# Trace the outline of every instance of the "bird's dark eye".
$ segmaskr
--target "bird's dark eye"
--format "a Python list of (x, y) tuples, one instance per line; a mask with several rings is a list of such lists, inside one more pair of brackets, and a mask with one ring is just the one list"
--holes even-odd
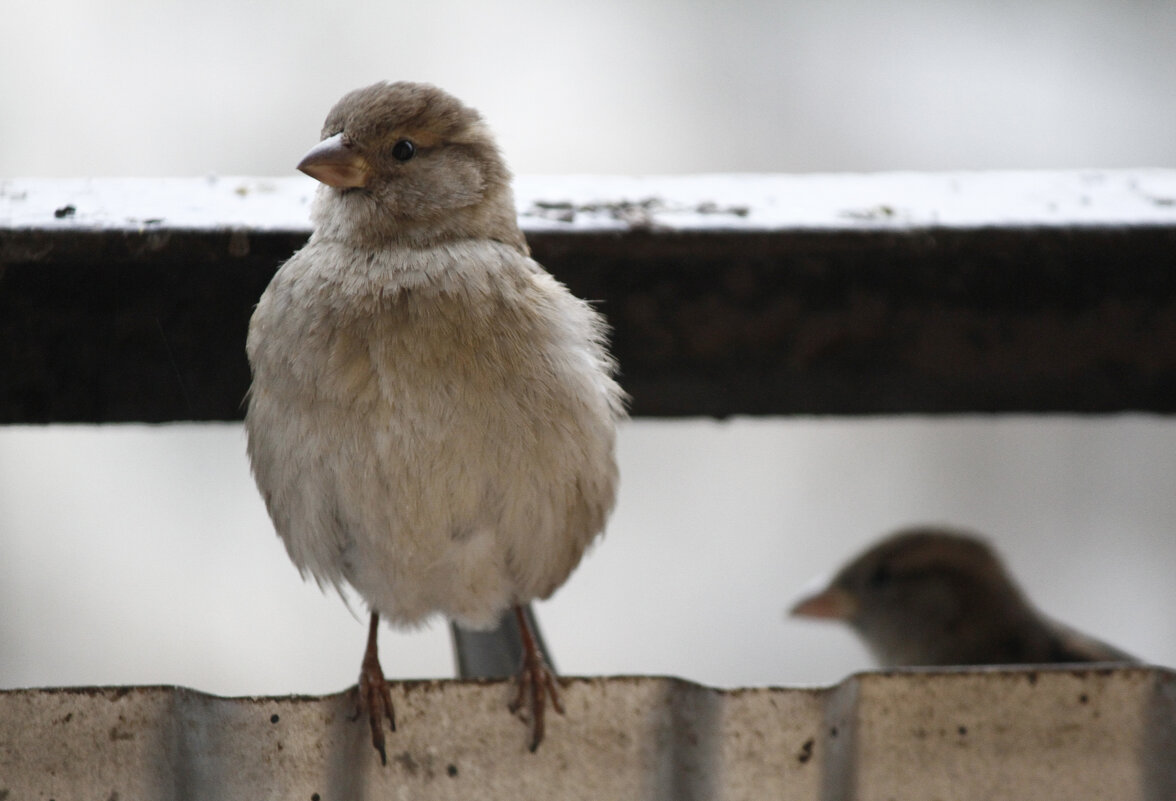
[(878, 566), (868, 577), (868, 583), (872, 586), (879, 587), (890, 582), (892, 578), (892, 572), (887, 565), (883, 564)]
[(393, 157), (397, 160), (403, 162), (410, 160), (415, 155), (416, 149), (415, 145), (410, 140), (399, 140), (394, 144), (391, 152)]

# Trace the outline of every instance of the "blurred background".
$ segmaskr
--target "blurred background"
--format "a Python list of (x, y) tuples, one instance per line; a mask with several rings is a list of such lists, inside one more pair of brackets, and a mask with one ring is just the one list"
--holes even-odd
[[(1176, 167), (1176, 4), (1161, 2), (863, 2), (557, 2), (434, 0), (428, 3), (176, 2), (15, 2), (5, 5), (6, 45), (0, 51), (0, 177), (290, 175), (340, 94), (382, 78), (426, 80), (443, 86), (485, 113), (516, 173), (620, 174), (1149, 167)], [(560, 670), (567, 674), (670, 674), (719, 686), (829, 684), (871, 663), (845, 628), (786, 619), (784, 611), (804, 587), (892, 528), (915, 522), (948, 522), (988, 533), (1028, 593), (1047, 612), (1157, 664), (1176, 663), (1176, 420), (1123, 414), (1109, 417), (790, 418), (635, 422), (621, 434), (622, 493), (607, 536), (539, 615)], [(272, 530), (248, 472), (241, 426), (221, 425), (0, 427), (0, 687), (174, 683), (222, 694), (329, 692), (354, 684), (366, 632), (362, 610), (301, 581)], [(447, 628), (439, 621), (418, 632), (382, 633), (383, 666), (396, 678), (452, 675)]]

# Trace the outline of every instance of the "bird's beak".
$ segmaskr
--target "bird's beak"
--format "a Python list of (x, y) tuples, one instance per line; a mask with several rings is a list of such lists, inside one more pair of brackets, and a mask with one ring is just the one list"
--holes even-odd
[(338, 133), (322, 141), (310, 150), (298, 164), (297, 169), (329, 186), (340, 189), (364, 187), (370, 174), (370, 166), (366, 160), (355, 148), (343, 133)]
[(831, 585), (821, 590), (803, 597), (791, 607), (790, 612), (791, 616), (814, 618), (818, 619), (849, 620), (856, 615), (858, 608), (857, 598), (849, 592), (836, 586)]

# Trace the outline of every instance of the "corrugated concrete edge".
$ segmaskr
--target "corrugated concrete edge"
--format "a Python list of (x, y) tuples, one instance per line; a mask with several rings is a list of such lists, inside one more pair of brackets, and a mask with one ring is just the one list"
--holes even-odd
[(514, 688), (507, 682), (409, 681), (391, 685), (399, 730), (389, 737), (389, 765), (381, 766), (350, 692), (320, 697), (223, 698), (176, 687), (29, 689), (0, 692), (0, 801), (31, 799), (121, 801), (133, 799), (290, 799), (320, 801), (375, 799), (804, 799), (872, 801), (932, 799), (1176, 800), (1176, 672), (1161, 668), (1097, 666), (1076, 668), (915, 670), (858, 674), (829, 689), (762, 688), (722, 691), (671, 678), (629, 677), (564, 680), (565, 715), (549, 717), (547, 738), (536, 754), (526, 751), (527, 728), (505, 710)]

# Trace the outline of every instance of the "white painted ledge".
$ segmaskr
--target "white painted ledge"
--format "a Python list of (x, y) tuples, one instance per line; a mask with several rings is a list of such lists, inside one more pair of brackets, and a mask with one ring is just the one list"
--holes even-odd
[[(1176, 225), (1176, 169), (1141, 170), (770, 175), (754, 174), (641, 177), (609, 176), (520, 176), (515, 183), (520, 222), (527, 232), (566, 232), (643, 229), (671, 231), (698, 230), (765, 231), (792, 230), (864, 230), (931, 227)], [(156, 228), (309, 231), (308, 210), (317, 183), (306, 176), (281, 178), (229, 177), (192, 178), (0, 179), (0, 228), (131, 230)]]
[(389, 765), (382, 767), (370, 744), (366, 720), (352, 720), (353, 696), (224, 699), (176, 687), (0, 691), (0, 799), (120, 799), (289, 799), (297, 801), (384, 799), (613, 799), (857, 801), (1002, 801), (1171, 800), (1176, 797), (1176, 673), (1157, 667), (1069, 667), (861, 673), (832, 688), (719, 690), (665, 678), (571, 679), (564, 687), (565, 716), (551, 715), (547, 738), (535, 755), (525, 750), (527, 728), (504, 709), (512, 689), (505, 683), (430, 681), (395, 683), (392, 688), (399, 730), (388, 737)]

